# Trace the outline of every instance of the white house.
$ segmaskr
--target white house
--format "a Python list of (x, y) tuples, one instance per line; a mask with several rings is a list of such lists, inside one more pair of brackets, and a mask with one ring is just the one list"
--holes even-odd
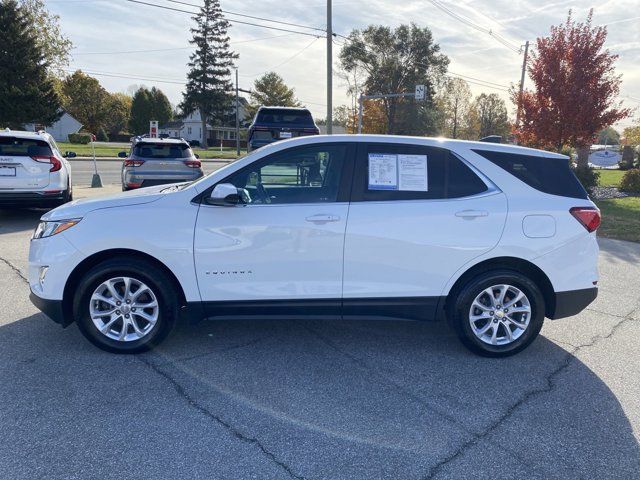
[[(159, 127), (159, 134), (172, 137), (183, 138), (189, 142), (194, 141), (202, 142), (202, 126), (200, 112), (197, 110), (179, 120), (169, 122)], [(207, 123), (207, 137), (209, 146), (218, 146), (221, 142), (235, 140), (235, 124), (223, 126), (212, 126)], [(245, 122), (249, 121), (247, 109), (248, 105), (246, 99), (240, 97), (239, 114), (241, 129)], [(235, 108), (232, 108), (231, 115), (235, 114)]]
[(26, 124), (24, 128), (28, 131), (35, 131), (44, 130), (48, 133), (51, 134), (56, 141), (67, 142), (69, 134), (78, 133), (82, 126), (82, 124), (71, 115), (65, 111), (59, 120), (49, 126), (45, 126), (38, 124)]

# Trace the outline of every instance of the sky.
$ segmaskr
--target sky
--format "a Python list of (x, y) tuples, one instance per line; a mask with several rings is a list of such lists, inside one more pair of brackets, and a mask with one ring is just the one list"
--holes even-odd
[[(563, 23), (570, 8), (577, 20), (584, 20), (590, 8), (594, 8), (594, 25), (608, 25), (607, 48), (619, 55), (616, 66), (623, 79), (620, 99), (627, 107), (639, 109), (633, 118), (640, 119), (640, 0), (607, 0), (594, 4), (588, 1), (450, 0), (333, 0), (333, 31), (343, 35), (372, 24), (394, 27), (411, 22), (430, 28), (441, 49), (450, 59), (449, 72), (483, 81), (469, 84), (474, 96), (483, 93), (497, 93), (507, 100), (507, 87), (519, 83), (523, 56), (496, 39), (498, 35), (517, 49), (528, 40), (533, 43), (537, 37), (548, 34), (550, 25)], [(189, 56), (193, 49), (189, 43), (193, 21), (189, 14), (152, 7), (123, 0), (44, 0), (50, 11), (60, 16), (62, 31), (74, 44), (69, 70), (80, 69), (98, 78), (104, 87), (111, 92), (128, 92), (134, 84), (160, 87), (175, 106), (181, 100)], [(298, 99), (310, 109), (318, 119), (326, 116), (326, 39), (234, 23), (228, 32), (233, 50), (239, 54), (237, 64), (241, 88), (250, 89), (255, 79), (267, 71), (277, 71), (295, 91)], [(321, 28), (326, 26), (326, 2), (321, 0), (222, 0), (223, 10)], [(350, 103), (343, 82), (334, 75), (333, 106)], [(314, 30), (285, 26), (229, 15), (227, 19), (258, 23), (310, 33)], [(198, 9), (162, 0), (145, 0), (151, 3), (193, 11)], [(615, 125), (619, 128), (631, 125), (635, 119), (630, 118)], [(434, 4), (440, 4), (459, 17), (454, 18)], [(203, 0), (183, 0), (194, 5), (201, 5)], [(334, 66), (340, 46), (334, 44)], [(466, 21), (470, 21), (481, 29), (473, 29)]]

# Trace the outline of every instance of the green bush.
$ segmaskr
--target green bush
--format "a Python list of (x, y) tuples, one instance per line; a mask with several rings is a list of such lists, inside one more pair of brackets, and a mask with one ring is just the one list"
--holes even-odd
[(70, 143), (79, 144), (83, 144), (85, 145), (90, 143), (91, 141), (91, 134), (87, 133), (73, 133), (75, 134), (70, 134), (68, 135), (68, 139)]
[(640, 193), (640, 169), (636, 168), (627, 171), (624, 175), (620, 183), (620, 190), (627, 192), (636, 193)]
[(574, 173), (585, 189), (589, 191), (598, 185), (600, 173), (591, 168), (579, 167), (574, 167)]
[(96, 137), (97, 141), (104, 142), (108, 142), (109, 140), (109, 138), (104, 128), (100, 128), (98, 131), (97, 135)]

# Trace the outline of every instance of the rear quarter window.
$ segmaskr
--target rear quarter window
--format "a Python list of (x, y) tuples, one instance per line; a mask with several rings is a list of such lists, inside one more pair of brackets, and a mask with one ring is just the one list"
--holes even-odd
[(571, 169), (568, 161), (564, 159), (490, 151), (480, 150), (472, 150), (493, 163), (536, 190), (549, 194), (573, 198), (588, 199), (588, 194)]
[(25, 139), (13, 137), (0, 137), (0, 156), (49, 156), (53, 154), (48, 143), (45, 141), (33, 139)]

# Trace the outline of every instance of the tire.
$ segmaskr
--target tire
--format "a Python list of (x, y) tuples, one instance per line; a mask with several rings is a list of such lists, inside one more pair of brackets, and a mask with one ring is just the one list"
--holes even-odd
[[(100, 263), (87, 272), (80, 282), (73, 299), (73, 307), (74, 317), (82, 334), (97, 347), (108, 352), (133, 354), (149, 350), (161, 343), (173, 329), (179, 314), (179, 307), (173, 281), (164, 271), (152, 263), (141, 259), (114, 258)], [(129, 279), (130, 289), (129, 302), (125, 302), (125, 277)], [(111, 303), (91, 299), (95, 293), (99, 293)], [(115, 310), (114, 315), (99, 315), (107, 310)], [(149, 291), (139, 292), (141, 285), (147, 286)], [(106, 333), (100, 332), (98, 325), (106, 327)], [(123, 340), (122, 335), (125, 320), (127, 324)], [(157, 307), (144, 307), (144, 305), (153, 305), (154, 299)], [(120, 296), (116, 297), (110, 293), (114, 290)], [(107, 283), (114, 289), (109, 290)], [(145, 319), (152, 318), (154, 323)]]
[[(497, 270), (485, 273), (471, 280), (458, 291), (448, 312), (449, 319), (463, 345), (476, 354), (487, 357), (504, 357), (516, 354), (531, 344), (537, 337), (543, 325), (545, 314), (544, 298), (538, 286), (530, 279), (518, 272), (509, 270)], [(503, 305), (498, 303), (504, 287), (510, 287), (505, 289)], [(493, 304), (490, 297), (488, 291), (493, 293)], [(508, 305), (517, 298), (521, 298), (512, 305)], [(519, 297), (519, 291), (525, 297)]]

